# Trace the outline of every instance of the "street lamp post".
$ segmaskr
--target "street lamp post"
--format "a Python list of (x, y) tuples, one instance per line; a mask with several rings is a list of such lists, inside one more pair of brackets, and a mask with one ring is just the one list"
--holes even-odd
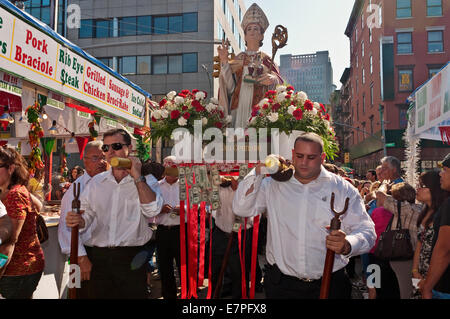
[(387, 155), (386, 140), (386, 139), (384, 123), (384, 109), (383, 105), (380, 104), (379, 107), (380, 117), (381, 131), (382, 135), (383, 147), (384, 157), (388, 156)]

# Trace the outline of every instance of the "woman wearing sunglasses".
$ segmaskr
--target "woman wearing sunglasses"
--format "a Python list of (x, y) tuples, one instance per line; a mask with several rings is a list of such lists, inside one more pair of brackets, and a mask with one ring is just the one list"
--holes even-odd
[(85, 212), (81, 215), (71, 212), (67, 213), (66, 222), (69, 227), (80, 225), (80, 231), (91, 225), (91, 238), (85, 242), (87, 255), (92, 264), (91, 285), (94, 297), (107, 299), (128, 298), (138, 299), (147, 298), (146, 273), (145, 262), (137, 264), (134, 258), (144, 251), (144, 245), (152, 238), (152, 232), (148, 225), (148, 219), (157, 215), (161, 210), (163, 202), (157, 180), (153, 175), (141, 176), (142, 165), (139, 159), (129, 156), (132, 150), (131, 137), (128, 132), (122, 129), (115, 129), (104, 133), (102, 150), (108, 164), (115, 157), (131, 159), (131, 168), (114, 167), (93, 177), (80, 197), (81, 209)]
[(36, 233), (36, 219), (37, 215), (36, 210), (32, 209), (32, 201), (29, 192), (27, 188), (29, 177), (27, 165), (23, 157), (13, 149), (9, 148), (0, 148), (0, 179), (1, 199), (5, 206), (13, 225), (12, 236), (8, 242), (0, 246), (0, 253), (9, 257), (9, 263), (0, 269), (0, 293), (4, 298), (11, 299), (30, 299), (38, 284), (44, 269), (44, 255)]

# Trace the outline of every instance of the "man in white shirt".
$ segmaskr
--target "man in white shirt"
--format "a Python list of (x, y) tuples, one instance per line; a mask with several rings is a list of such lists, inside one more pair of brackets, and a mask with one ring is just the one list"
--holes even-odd
[(165, 177), (159, 183), (160, 188), (163, 201), (161, 212), (156, 219), (157, 228), (155, 237), (156, 241), (158, 268), (160, 274), (161, 282), (162, 295), (164, 299), (177, 299), (177, 289), (176, 280), (174, 274), (173, 260), (175, 259), (177, 266), (179, 275), (181, 274), (180, 269), (180, 218), (179, 213), (180, 209), (179, 204), (179, 185), (178, 172), (176, 168), (171, 166), (175, 161), (174, 156), (168, 156), (162, 161), (165, 168)]
[[(295, 172), (291, 179), (285, 182), (278, 182), (271, 178), (266, 178), (260, 173), (265, 164), (260, 164), (248, 174), (240, 184), (233, 201), (233, 211), (238, 215), (245, 217), (254, 216), (266, 211), (268, 220), (266, 255), (269, 266), (264, 283), (267, 298), (319, 298), (321, 282), (327, 248), (336, 252), (330, 288), (330, 298), (351, 298), (351, 284), (344, 270), (349, 258), (369, 251), (375, 243), (376, 235), (373, 222), (365, 211), (362, 199), (355, 188), (339, 176), (328, 172), (322, 165), (326, 155), (323, 151), (323, 140), (315, 133), (305, 133), (297, 138), (292, 154)], [(349, 206), (347, 212), (341, 217), (342, 223), (341, 230), (329, 232), (326, 228), (334, 216), (330, 208), (331, 193), (335, 193), (334, 210), (343, 211), (345, 199), (349, 197)]]
[[(80, 195), (94, 176), (107, 170), (107, 163), (101, 149), (103, 144), (102, 141), (97, 140), (95, 141), (88, 142), (84, 150), (83, 161), (86, 173), (82, 175), (73, 182), (80, 185)], [(81, 273), (81, 289), (77, 290), (77, 298), (84, 299), (92, 298), (89, 292), (89, 283), (92, 265), (87, 255), (84, 243), (90, 238), (91, 234), (90, 229), (94, 226), (92, 225), (81, 234), (79, 234), (78, 245), (78, 263)], [(60, 221), (58, 227), (58, 238), (62, 253), (70, 256), (71, 244), (71, 232), (72, 228), (67, 227), (65, 219), (68, 212), (72, 210), (72, 202), (74, 198), (73, 189), (73, 183), (65, 193), (61, 202), (61, 208)]]
[(5, 207), (3, 203), (0, 200), (0, 245), (5, 242), (10, 238), (12, 230), (12, 223), (8, 215)]
[[(213, 211), (214, 222), (214, 226), (212, 237), (212, 277), (211, 282), (214, 291), (217, 283), (228, 243), (231, 235), (233, 237), (233, 243), (230, 250), (229, 255), (221, 296), (224, 297), (228, 294), (228, 287), (230, 289), (232, 299), (242, 299), (242, 277), (241, 272), (245, 271), (246, 287), (248, 290), (250, 280), (249, 276), (250, 272), (251, 258), (251, 248), (253, 229), (253, 217), (248, 218), (246, 226), (247, 229), (244, 242), (245, 219), (235, 215), (232, 208), (233, 199), (239, 183), (233, 176), (228, 177), (222, 177), (222, 181), (219, 191), (219, 195), (221, 206), (217, 211)], [(239, 251), (239, 245), (238, 236), (233, 233), (233, 227), (236, 223), (241, 225), (241, 251), (243, 254), (245, 246), (245, 262), (244, 269), (241, 269), (241, 265)], [(257, 264), (256, 271), (257, 288), (262, 277), (260, 268)]]
[(138, 158), (128, 156), (132, 150), (131, 137), (128, 132), (122, 129), (114, 129), (104, 133), (102, 150), (109, 164), (114, 157), (127, 158), (131, 161), (131, 168), (114, 167), (95, 176), (87, 186), (81, 197), (81, 209), (85, 212), (81, 215), (69, 211), (66, 218), (67, 226), (71, 227), (79, 225), (81, 232), (95, 221), (96, 225), (91, 228), (91, 237), (84, 243), (87, 248), (87, 254), (93, 265), (91, 276), (93, 293), (96, 297), (109, 299), (122, 298), (131, 298), (136, 299), (147, 298), (146, 275), (146, 270), (143, 263), (137, 264), (136, 258), (143, 250), (142, 246), (150, 240), (152, 232), (148, 225), (148, 219), (157, 215), (162, 207), (162, 198), (157, 180), (151, 175), (141, 176), (141, 170), (142, 164)]

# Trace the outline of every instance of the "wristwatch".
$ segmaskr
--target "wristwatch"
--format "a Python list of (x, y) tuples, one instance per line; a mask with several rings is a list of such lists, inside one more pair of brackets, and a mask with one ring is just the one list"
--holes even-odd
[(146, 182), (146, 178), (145, 177), (141, 175), (141, 176), (137, 178), (134, 180), (135, 184), (139, 183), (140, 182)]

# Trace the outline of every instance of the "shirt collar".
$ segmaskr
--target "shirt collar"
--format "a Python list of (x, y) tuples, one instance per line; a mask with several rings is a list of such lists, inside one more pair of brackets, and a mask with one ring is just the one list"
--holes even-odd
[(178, 185), (179, 179), (174, 183), (173, 184), (169, 184), (166, 179), (167, 178), (163, 178), (160, 183), (163, 184), (165, 184), (169, 186), (173, 186)]
[[(110, 169), (106, 171), (102, 179), (102, 181), (108, 180), (113, 182), (117, 183), (117, 182), (112, 172), (112, 168), (110, 168)], [(133, 179), (129, 174), (123, 178), (120, 183), (126, 183), (133, 182)]]
[(323, 165), (321, 165), (321, 170), (319, 176), (314, 180), (307, 184), (303, 184), (298, 181), (293, 174), (289, 182), (292, 182), (297, 183), (303, 185), (308, 185), (312, 183), (322, 182), (324, 181), (331, 180), (333, 176), (333, 174), (327, 170), (325, 169)]

